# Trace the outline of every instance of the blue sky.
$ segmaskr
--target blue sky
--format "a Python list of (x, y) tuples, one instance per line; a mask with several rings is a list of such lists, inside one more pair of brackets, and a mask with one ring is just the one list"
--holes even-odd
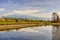
[(60, 0), (0, 0), (0, 17), (5, 16), (17, 14), (21, 15), (19, 14), (32, 16), (39, 17), (46, 17), (51, 18), (52, 17), (52, 13), (55, 12), (57, 12), (60, 16)]

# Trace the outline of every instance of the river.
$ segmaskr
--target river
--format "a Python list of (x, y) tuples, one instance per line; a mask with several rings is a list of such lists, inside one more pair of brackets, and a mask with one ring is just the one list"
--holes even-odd
[(52, 35), (53, 37), (52, 32), (53, 27), (51, 26), (40, 26), (38, 27), (34, 27), (22, 28), (17, 30), (13, 29), (15, 30), (4, 31), (0, 31), (0, 40), (52, 40)]

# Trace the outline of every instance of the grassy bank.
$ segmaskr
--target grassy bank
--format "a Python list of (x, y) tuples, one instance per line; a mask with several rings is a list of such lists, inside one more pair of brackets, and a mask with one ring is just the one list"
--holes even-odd
[(25, 19), (17, 18), (19, 19), (15, 18), (0, 18), (0, 25), (11, 25), (22, 24), (31, 24), (40, 25), (44, 25), (49, 24), (49, 21), (37, 20), (29, 19)]

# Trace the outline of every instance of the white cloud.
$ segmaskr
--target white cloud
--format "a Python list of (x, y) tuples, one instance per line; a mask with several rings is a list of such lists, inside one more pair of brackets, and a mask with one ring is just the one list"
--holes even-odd
[(51, 18), (52, 16), (52, 14), (50, 13), (41, 13), (41, 11), (46, 11), (42, 9), (43, 10), (14, 10), (9, 13), (5, 13), (5, 14), (1, 16), (6, 16), (15, 14), (19, 14), (32, 16), (37, 17), (42, 17)]
[(31, 16), (39, 17), (50, 18), (52, 17), (52, 13), (41, 13), (39, 14), (35, 14)]
[(18, 31), (22, 32), (26, 32), (35, 33), (46, 33), (40, 30), (36, 29), (32, 28), (34, 29), (30, 28), (23, 28)]
[(4, 8), (0, 8), (0, 11), (4, 11), (5, 9)]
[(37, 30), (36, 30), (29, 28), (24, 28), (19, 30), (20, 31), (27, 32), (38, 33), (40, 32)]
[(13, 13), (6, 13), (2, 15), (0, 16), (4, 16), (13, 15)]
[(26, 15), (38, 17), (42, 17), (51, 18), (52, 17), (51, 13), (41, 13), (46, 10), (43, 9), (41, 10), (14, 10), (13, 13), (18, 14)]
[(44, 9), (38, 10), (34, 9), (35, 10), (14, 10), (8, 13), (6, 13), (0, 16), (5, 16), (17, 14), (26, 15), (37, 17), (42, 17), (51, 18), (52, 17), (51, 13), (41, 13), (46, 10)]
[(8, 13), (3, 16), (13, 15), (13, 13)]
[(34, 13), (39, 12), (39, 10), (13, 10), (13, 13), (19, 14), (28, 15)]

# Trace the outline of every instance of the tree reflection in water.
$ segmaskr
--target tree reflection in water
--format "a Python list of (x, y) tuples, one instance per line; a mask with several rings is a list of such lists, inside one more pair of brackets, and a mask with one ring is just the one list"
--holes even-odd
[(60, 40), (60, 26), (55, 25), (54, 27), (53, 25), (53, 31), (52, 29), (53, 33), (52, 31), (53, 35), (52, 40)]

